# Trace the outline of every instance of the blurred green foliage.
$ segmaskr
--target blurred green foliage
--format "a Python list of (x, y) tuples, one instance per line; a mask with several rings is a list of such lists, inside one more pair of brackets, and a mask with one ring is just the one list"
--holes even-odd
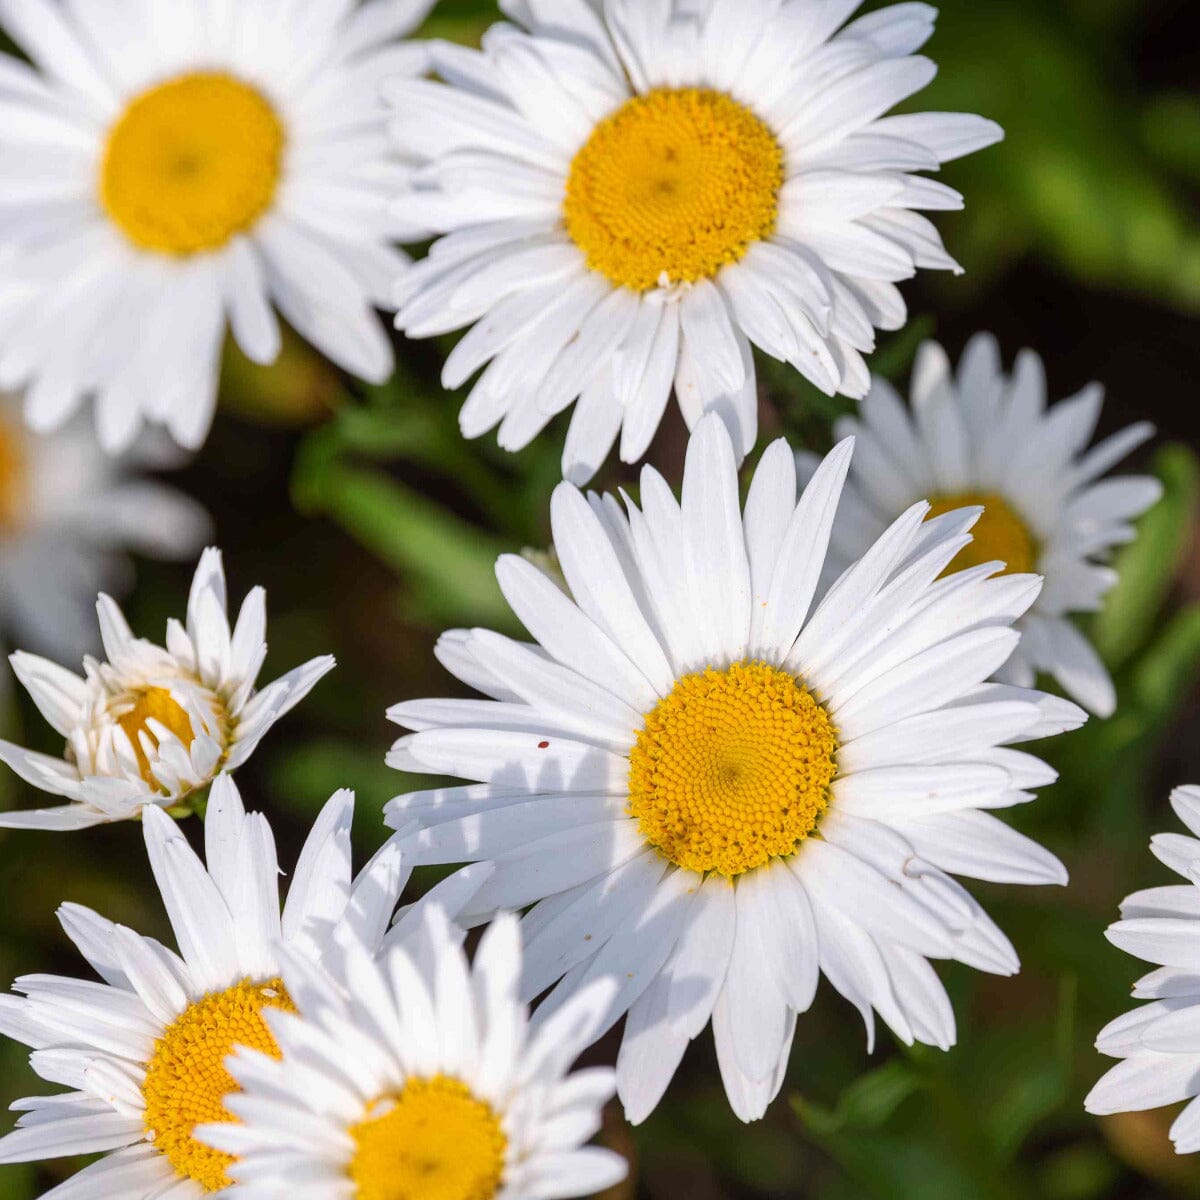
[(1018, 254), (1034, 251), (1084, 283), (1141, 292), (1193, 312), (1200, 308), (1200, 231), (1183, 185), (1196, 184), (1200, 147), (1200, 103), (1195, 95), (1143, 96), (1137, 89), (1129, 52), (1140, 6), (1111, 3), (1044, 4), (1029, 0), (997, 4), (945, 3), (931, 51), (940, 64), (939, 77), (913, 107), (984, 112), (1006, 128), (1006, 140), (1001, 150), (967, 159), (953, 168), (954, 182), (969, 197), (968, 214), (954, 234), (953, 251), (971, 268), (972, 286), (982, 286)]
[[(825, 988), (801, 1025), (784, 1094), (763, 1123), (742, 1128), (727, 1111), (707, 1036), (690, 1051), (680, 1078), (653, 1119), (633, 1132), (614, 1114), (604, 1136), (634, 1157), (635, 1180), (611, 1200), (710, 1200), (775, 1196), (830, 1200), (1137, 1200), (1200, 1195), (1200, 1164), (1174, 1158), (1166, 1139), (1169, 1113), (1092, 1121), (1081, 1099), (1104, 1066), (1090, 1046), (1098, 1027), (1125, 1008), (1138, 967), (1101, 937), (1122, 895), (1167, 878), (1146, 850), (1150, 831), (1175, 826), (1164, 805), (1195, 711), (1200, 652), (1195, 556), (1200, 470), (1192, 448), (1168, 443), (1152, 459), (1166, 494), (1116, 560), (1121, 581), (1090, 631), (1117, 676), (1119, 713), (1044, 748), (1062, 779), (1013, 820), (1065, 858), (1073, 878), (1068, 890), (975, 888), (1020, 951), (1025, 968), (1015, 980), (992, 980), (951, 964), (944, 971), (959, 1020), (959, 1045), (949, 1054), (883, 1044), (868, 1058), (856, 1016)], [(231, 352), (224, 377), (225, 418), (198, 465), (195, 491), (222, 514), (221, 541), (247, 567), (231, 580), (235, 594), (265, 581), (272, 601), (270, 672), (335, 647), (343, 667), (273, 734), (240, 778), (247, 795), (270, 814), (289, 855), (325, 797), (342, 785), (358, 788), (357, 840), (364, 855), (383, 840), (378, 811), (391, 795), (417, 784), (384, 766), (387, 703), (451, 687), (430, 653), (438, 630), (477, 623), (516, 633), (491, 571), (498, 553), (547, 545), (549, 495), (559, 478), (562, 420), (520, 456), (459, 437), (456, 396), (440, 391), (437, 371), (449, 343), (407, 348), (395, 379), (377, 390), (352, 387), (295, 342), (277, 367), (263, 371)], [(1141, 337), (1165, 315), (1200, 309), (1200, 241), (1194, 203), (1200, 176), (1200, 99), (1175, 83), (1147, 84), (1135, 55), (1149, 7), (1138, 0), (946, 0), (930, 51), (940, 75), (910, 108), (979, 111), (1006, 126), (1005, 143), (947, 168), (943, 177), (967, 196), (967, 210), (938, 220), (967, 276), (932, 280), (905, 330), (883, 340), (871, 367), (902, 382), (920, 340), (972, 304), (1003, 314), (1007, 273), (1030, 261), (1085, 288), (1145, 302)], [(52, 916), (62, 899), (78, 900), (151, 934), (167, 936), (133, 827), (69, 837), (0, 834), (0, 985), (24, 972), (79, 969)], [(829, 445), (832, 420), (853, 405), (818, 395), (776, 364), (762, 362), (764, 432), (817, 450)], [(155, 635), (184, 597), (185, 575), (144, 564), (132, 610), (135, 626)], [(424, 32), (473, 44), (497, 15), (489, 0), (441, 0)], [(0, 1167), (0, 1200), (27, 1200), (72, 1171), (67, 1162), (46, 1168)], [(17, 1047), (0, 1043), (0, 1102), (38, 1090)], [(7, 735), (55, 751), (54, 741), (22, 700), (0, 716)], [(673, 413), (651, 455), (663, 471), (677, 478), (684, 436)], [(0, 772), (0, 806), (31, 800), (7, 772)], [(636, 484), (636, 472), (609, 465), (597, 485)], [(260, 447), (286, 465), (258, 480)], [(1053, 382), (1059, 346), (1042, 343)], [(245, 448), (242, 433), (269, 430)]]

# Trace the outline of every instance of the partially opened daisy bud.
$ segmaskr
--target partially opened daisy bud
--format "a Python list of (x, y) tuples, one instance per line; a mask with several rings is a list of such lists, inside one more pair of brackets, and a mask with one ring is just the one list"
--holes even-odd
[(281, 332), (273, 305), (299, 333), (341, 367), (374, 383), (387, 379), (394, 365), (390, 340), (372, 305), (388, 306), (390, 281), (408, 260), (392, 244), (421, 232), (390, 214), (388, 200), (408, 176), (386, 139), (387, 110), (378, 92), (381, 78), (425, 71), (429, 57), (421, 45), (398, 40), (421, 22), (434, 1), (317, 4), (173, 0), (168, 4), (0, 0), (0, 24), (34, 64), (0, 54), (0, 153), (5, 163), (6, 196), (0, 235), (0, 387), (26, 387), (26, 419), (40, 431), (56, 427), (90, 394), (103, 446), (114, 452), (129, 446), (145, 421), (161, 424), (187, 448), (203, 443), (212, 420), (226, 328), (254, 362), (271, 363), (281, 350)]
[(760, 1117), (781, 1086), (797, 1015), (810, 1006), (820, 973), (860, 1010), (872, 1036), (876, 1011), (903, 1041), (949, 1046), (955, 1039), (953, 1013), (928, 959), (951, 958), (1003, 975), (1018, 970), (1014, 949), (952, 874), (1011, 883), (1063, 883), (1061, 863), (987, 811), (1027, 801), (1055, 772), (1010, 745), (1079, 725), (1085, 717), (1072, 703), (988, 681), (1017, 645), (1012, 625), (1036, 598), (1040, 580), (989, 564), (942, 579), (945, 568), (966, 546), (978, 509), (953, 512), (927, 523), (924, 502), (901, 515), (818, 603), (813, 603), (853, 444), (842, 442), (821, 465), (799, 499), (792, 450), (781, 440), (767, 449), (741, 509), (734, 448), (719, 416), (704, 417), (690, 441), (680, 504), (656, 470), (643, 470), (640, 507), (560, 485), (552, 504), (554, 542), (571, 597), (529, 563), (509, 556), (497, 565), (501, 589), (537, 645), (482, 630), (449, 632), (438, 645), (442, 664), (490, 699), (414, 701), (393, 708), (391, 718), (413, 732), (396, 743), (389, 761), (399, 769), (477, 781), (399, 797), (389, 807), (390, 823), (421, 822), (411, 852), (422, 862), (492, 860), (496, 871), (467, 907), (466, 920), (527, 905), (524, 995), (533, 998), (557, 983), (537, 1014), (546, 1017), (592, 980), (612, 976), (620, 985), (604, 1024), (629, 1012), (618, 1067), (618, 1089), (631, 1119), (644, 1119), (661, 1097), (689, 1042), (712, 1021), (725, 1088), (739, 1117)]
[(1133, 893), (1121, 903), (1121, 919), (1107, 929), (1108, 940), (1131, 955), (1159, 966), (1134, 984), (1133, 998), (1152, 1001), (1113, 1020), (1098, 1036), (1096, 1046), (1102, 1054), (1123, 1060), (1100, 1079), (1086, 1099), (1086, 1110), (1097, 1115), (1140, 1111), (1190, 1101), (1171, 1126), (1170, 1135), (1178, 1154), (1200, 1152), (1200, 786), (1179, 787), (1171, 796), (1172, 808), (1194, 837), (1173, 833), (1155, 835), (1150, 844), (1154, 856), (1187, 882)]
[(1044, 577), (1042, 592), (1018, 625), (1022, 640), (997, 677), (1020, 686), (1032, 686), (1038, 671), (1052, 676), (1074, 700), (1101, 716), (1112, 715), (1116, 700), (1112, 682), (1096, 651), (1070, 619), (1072, 613), (1098, 611), (1117, 577), (1106, 561), (1112, 549), (1135, 538), (1132, 522), (1156, 502), (1163, 491), (1158, 479), (1142, 476), (1102, 479), (1107, 470), (1154, 434), (1148, 422), (1131, 425), (1088, 449), (1101, 412), (1104, 391), (1097, 383), (1048, 408), (1043, 363), (1031, 350), (1020, 353), (1011, 376), (1004, 371), (995, 339), (979, 334), (968, 344), (955, 373), (943, 349), (934, 342), (923, 345), (914, 371), (909, 408), (886, 381), (876, 378), (857, 418), (844, 418), (838, 425), (839, 436), (855, 435), (860, 445), (834, 530), (831, 558), (837, 570), (861, 554), (914, 500), (929, 499), (933, 516), (971, 504), (983, 507), (971, 547), (959, 554), (950, 569), (972, 567), (989, 560), (1004, 562), (1009, 573), (1036, 571)]
[(233, 1156), (231, 1197), (279, 1197), (282, 1187), (309, 1200), (544, 1200), (592, 1195), (620, 1182), (627, 1170), (623, 1159), (609, 1150), (584, 1145), (600, 1128), (602, 1107), (615, 1091), (614, 1072), (606, 1067), (567, 1073), (603, 1019), (615, 985), (606, 981), (578, 995), (553, 1017), (531, 1029), (518, 994), (522, 955), (516, 918), (501, 915), (486, 932), (470, 967), (457, 934), (436, 903), (429, 903), (409, 940), (374, 957), (348, 937), (336, 971), (314, 968), (309, 960), (287, 955), (283, 978), (299, 1012), (276, 1009), (266, 1015), (280, 1056), (242, 1053), (228, 1065), (243, 1090), (226, 1105), (241, 1122), (198, 1128), (197, 1136)]
[(437, 44), (433, 64), (445, 83), (414, 79), (388, 81), (397, 146), (427, 164), (396, 202), (397, 214), (446, 235), (396, 286), (397, 326), (417, 338), (473, 326), (447, 360), (442, 382), (457, 388), (485, 366), (460, 415), (464, 434), (476, 437), (499, 425), (499, 444), (514, 451), (530, 442), (554, 415), (576, 404), (562, 460), (565, 477), (581, 484), (591, 477), (621, 434), (620, 458), (631, 463), (645, 454), (673, 390), (690, 427), (708, 410), (725, 417), (739, 458), (756, 443), (757, 399), (751, 345), (794, 366), (825, 393), (862, 397), (870, 383), (862, 355), (874, 349), (876, 329), (902, 328), (907, 309), (895, 284), (924, 268), (959, 270), (923, 211), (960, 208), (961, 195), (919, 174), (1000, 139), (996, 124), (966, 113), (884, 114), (931, 81), (936, 65), (915, 53), (933, 32), (935, 8), (904, 3), (846, 22), (860, 2), (629, 0), (503, 0), (510, 21), (487, 32), (481, 52)]
[[(0, 996), (0, 1032), (32, 1047), (31, 1066), (43, 1079), (73, 1089), (70, 1093), (21, 1100), (19, 1128), (0, 1140), (0, 1164), (96, 1153), (107, 1155), (72, 1180), (80, 1195), (117, 1195), (133, 1200), (163, 1195), (194, 1196), (227, 1187), (232, 1158), (195, 1139), (196, 1125), (230, 1119), (225, 1103), (236, 1086), (224, 1064), (238, 1045), (269, 1055), (279, 1052), (264, 1013), (295, 1008), (296, 1000), (281, 977), (281, 953), (319, 963), (336, 952), (341, 937), (351, 934), (374, 951), (403, 941), (419, 922), (420, 908), (387, 929), (409, 871), (396, 837), (390, 840), (356, 879), (352, 876), (350, 838), (354, 796), (338, 792), (319, 815), (300, 855), (282, 914), (279, 903), (279, 865), (271, 829), (262, 815), (246, 813), (233, 782), (223, 776), (214, 786), (205, 832), (207, 866), (192, 851), (178, 826), (157, 809), (147, 809), (143, 828), (150, 861), (178, 946), (178, 953), (75, 904), (59, 911), (65, 931), (100, 977), (97, 981), (30, 975), (14, 985), (23, 996)], [(463, 872), (444, 883), (434, 900), (453, 913), (478, 885), (480, 874)]]
[(202, 555), (191, 587), (186, 624), (169, 621), (165, 648), (134, 636), (116, 604), (103, 594), (97, 604), (106, 660), (85, 659), (83, 678), (34, 654), (14, 653), (12, 667), (47, 721), (67, 741), (63, 759), (55, 758), (0, 741), (0, 759), (36, 788), (67, 798), (67, 805), (41, 810), (0, 813), (0, 826), (68, 831), (139, 816), (148, 806), (173, 807), (210, 784), (219, 772), (236, 770), (248, 759), (272, 725), (295, 706), (336, 663), (328, 656), (311, 660), (258, 691), (254, 688), (266, 654), (265, 592), (259, 587), (249, 593), (232, 630), (227, 615), (226, 587), (220, 552), (211, 548)]

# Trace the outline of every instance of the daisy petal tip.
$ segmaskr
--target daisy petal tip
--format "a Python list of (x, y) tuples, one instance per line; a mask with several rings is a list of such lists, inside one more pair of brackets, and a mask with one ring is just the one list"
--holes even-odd
[(164, 843), (168, 840), (182, 837), (176, 821), (157, 803), (148, 803), (143, 806), (141, 815), (145, 836), (148, 841), (152, 840), (158, 843)]
[(1000, 143), (1006, 139), (1006, 130), (997, 122), (988, 118), (979, 117), (980, 139), (980, 148)]
[(1089, 1092), (1084, 1100), (1084, 1108), (1087, 1113), (1094, 1116), (1108, 1116), (1124, 1111), (1124, 1104), (1110, 1080), (1109, 1074), (1101, 1077)]

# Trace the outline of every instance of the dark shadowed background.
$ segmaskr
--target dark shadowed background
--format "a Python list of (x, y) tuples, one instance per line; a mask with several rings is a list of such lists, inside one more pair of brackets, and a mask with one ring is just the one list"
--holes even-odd
[[(789, 1080), (765, 1122), (743, 1128), (731, 1115), (720, 1089), (708, 1034), (695, 1044), (660, 1110), (632, 1132), (614, 1109), (605, 1137), (634, 1160), (632, 1180), (614, 1195), (669, 1200), (774, 1197), (843, 1200), (1121, 1200), (1200, 1195), (1200, 1159), (1176, 1159), (1166, 1138), (1171, 1112), (1093, 1120), (1082, 1112), (1082, 1098), (1103, 1067), (1090, 1045), (1098, 1028), (1124, 1008), (1140, 966), (1102, 938), (1128, 891), (1170, 880), (1146, 849), (1151, 831), (1177, 828), (1165, 800), (1172, 785), (1200, 780), (1200, 554), (1196, 544), (1200, 279), (1200, 50), (1192, 5), (1161, 0), (946, 0), (930, 52), (941, 75), (910, 107), (979, 111), (1007, 127), (1007, 141), (943, 172), (967, 197), (967, 211), (940, 219), (948, 249), (968, 268), (965, 278), (925, 276), (905, 289), (912, 316), (908, 330), (883, 342), (872, 366), (903, 383), (919, 338), (937, 335), (955, 356), (974, 330), (994, 330), (1009, 360), (1025, 344), (1044, 354), (1053, 396), (1068, 396), (1093, 377), (1109, 385), (1104, 431), (1148, 417), (1160, 434), (1134, 465), (1160, 473), (1168, 492), (1120, 561), (1123, 582), (1093, 631), (1120, 680), (1121, 711), (1048, 748), (1064, 777), (1014, 820), (1065, 858), (1073, 877), (1069, 889), (973, 887), (1011, 937), (1025, 965), (1019, 978), (998, 981), (953, 964), (942, 969), (959, 1015), (959, 1046), (951, 1053), (900, 1048), (885, 1031), (868, 1057), (859, 1017), (824, 984), (814, 1010), (800, 1021)], [(228, 358), (222, 413), (201, 456), (174, 479), (213, 512), (235, 599), (259, 582), (269, 589), (271, 656), (264, 679), (316, 653), (335, 651), (341, 667), (271, 735), (238, 779), (248, 802), (270, 814), (289, 865), (314, 814), (335, 787), (356, 787), (361, 861), (382, 841), (381, 804), (411, 783), (382, 765), (392, 733), (382, 714), (391, 702), (452, 689), (430, 652), (441, 628), (474, 623), (513, 630), (490, 571), (497, 552), (546, 545), (549, 491), (557, 480), (562, 421), (519, 457), (458, 437), (457, 397), (442, 393), (436, 379), (447, 344), (408, 345), (393, 383), (369, 392), (344, 380), (298, 345), (270, 372)], [(81, 969), (53, 918), (60, 901), (77, 900), (149, 933), (166, 933), (135, 825), (72, 835), (0, 833), (0, 987), (21, 973)], [(763, 366), (763, 427), (816, 450), (828, 446), (830, 418), (844, 407), (805, 388), (790, 372)], [(189, 571), (144, 563), (128, 609), (136, 630), (157, 639), (185, 602)], [(443, 0), (427, 32), (472, 42), (495, 16), (485, 0)], [(0, 1200), (33, 1198), (77, 1167), (67, 1162), (44, 1168), (0, 1167)], [(22, 697), (0, 719), (6, 736), (56, 753), (60, 748)], [(0, 1044), (0, 1102), (40, 1090), (19, 1047)], [(673, 411), (650, 456), (677, 481), (686, 434)], [(31, 804), (35, 797), (6, 772), (0, 779), (0, 807)], [(597, 484), (636, 477), (609, 467)]]

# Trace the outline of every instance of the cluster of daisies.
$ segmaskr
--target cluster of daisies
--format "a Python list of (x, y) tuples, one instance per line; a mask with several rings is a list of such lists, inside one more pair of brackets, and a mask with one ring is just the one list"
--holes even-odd
[[(436, 654), (477, 697), (407, 701), (394, 707), (396, 769), (466, 781), (398, 797), (387, 806), (388, 842), (356, 876), (349, 852), (353, 797), (337, 793), (314, 822), (281, 907), (272, 827), (244, 806), (231, 776), (335, 663), (318, 657), (264, 686), (266, 596), (253, 589), (231, 623), (220, 553), (202, 554), (183, 621), (170, 621), (163, 646), (135, 635), (112, 598), (99, 597), (100, 643), (78, 675), (35, 653), (13, 654), (14, 673), (66, 748), (56, 757), (0, 741), (0, 761), (60, 804), (0, 814), (0, 827), (63, 831), (136, 819), (176, 942), (174, 949), (70, 903), (59, 917), (95, 978), (24, 977), (0, 1001), (0, 1032), (29, 1046), (32, 1070), (62, 1091), (18, 1102), (18, 1128), (0, 1140), (0, 1163), (101, 1155), (50, 1193), (59, 1199), (293, 1195), (319, 1200), (542, 1200), (595, 1193), (621, 1182), (624, 1161), (591, 1141), (614, 1091), (635, 1123), (654, 1112), (691, 1042), (710, 1027), (729, 1106), (744, 1121), (761, 1117), (784, 1084), (794, 1032), (823, 978), (861, 1014), (871, 1044), (880, 1019), (902, 1043), (955, 1044), (955, 1017), (933, 960), (1012, 975), (1018, 954), (960, 880), (1065, 884), (1059, 860), (994, 814), (1031, 800), (1055, 775), (1026, 745), (1114, 712), (1114, 685), (1074, 616), (1097, 610), (1116, 579), (1106, 560), (1160, 494), (1155, 479), (1105, 475), (1153, 431), (1136, 425), (1094, 445), (1100, 388), (1050, 405), (1041, 360), (1026, 350), (1007, 374), (994, 340), (974, 338), (955, 369), (940, 346), (922, 348), (907, 399), (867, 370), (876, 332), (905, 324), (899, 283), (923, 268), (958, 270), (925, 212), (960, 208), (962, 197), (926, 172), (1000, 139), (997, 126), (973, 114), (888, 113), (931, 80), (932, 7), (907, 2), (854, 18), (859, 0), (510, 0), (479, 49), (411, 39), (433, 0), (0, 0), (0, 22), (30, 60), (0, 54), (0, 386), (22, 396), (0, 405), (0, 617), (35, 641), (79, 628), (78, 605), (121, 547), (189, 557), (205, 535), (205, 516), (180, 494), (131, 474), (156, 436), (194, 451), (210, 427), (226, 331), (256, 363), (279, 354), (282, 319), (353, 376), (385, 380), (394, 354), (376, 307), (413, 339), (465, 331), (444, 364), (448, 389), (470, 383), (461, 430), (517, 450), (573, 406), (551, 511), (556, 569), (506, 555), (496, 576), (530, 642), (479, 629), (446, 632)], [(1112, 940), (1163, 967), (1138, 984), (1151, 1004), (1105, 1030), (1100, 1048), (1124, 1059), (1090, 1097), (1096, 1112), (1166, 1103), (1200, 1091), (1200, 841), (1166, 837), (1155, 850), (1190, 883), (1132, 896)], [(757, 445), (756, 347), (825, 391), (862, 401), (825, 458), (767, 445), (742, 495), (740, 465)], [(691, 432), (680, 496), (648, 465), (633, 496), (581, 492), (616, 444), (625, 463), (645, 456), (673, 392)], [(410, 871), (423, 863), (461, 866), (416, 903), (399, 904)], [(615, 1066), (571, 1071), (580, 1053), (623, 1020)], [(1189, 1107), (1174, 1129), (1180, 1149), (1200, 1149), (1200, 1117)], [(204, 816), (202, 859), (176, 821)], [(1200, 833), (1200, 799), (1182, 791), (1179, 815)], [(434, 239), (415, 264), (397, 246)], [(1041, 674), (1071, 699), (1036, 689)]]

